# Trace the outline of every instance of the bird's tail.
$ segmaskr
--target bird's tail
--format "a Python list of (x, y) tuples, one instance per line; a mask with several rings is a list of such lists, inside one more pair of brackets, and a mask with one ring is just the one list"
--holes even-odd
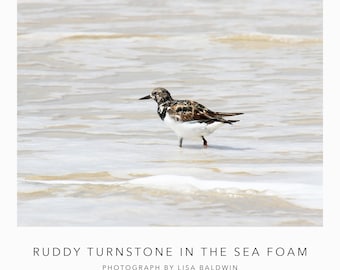
[(228, 117), (232, 116), (241, 115), (244, 113), (231, 113), (217, 112), (216, 114), (220, 116), (224, 116), (227, 117), (230, 116)]
[(227, 123), (231, 125), (232, 124), (235, 122), (241, 121), (239, 120), (228, 120), (222, 119), (224, 120), (223, 123)]
[(218, 116), (220, 116), (222, 121), (222, 122), (230, 124), (232, 124), (239, 121), (241, 120), (228, 120), (221, 118), (223, 117), (227, 117), (239, 115), (241, 115), (244, 113), (231, 113), (217, 112)]

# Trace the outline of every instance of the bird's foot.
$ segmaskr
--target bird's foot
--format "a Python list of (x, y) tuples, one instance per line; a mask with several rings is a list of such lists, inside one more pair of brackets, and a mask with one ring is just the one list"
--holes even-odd
[(202, 136), (203, 144), (204, 148), (207, 148), (208, 146), (207, 140)]

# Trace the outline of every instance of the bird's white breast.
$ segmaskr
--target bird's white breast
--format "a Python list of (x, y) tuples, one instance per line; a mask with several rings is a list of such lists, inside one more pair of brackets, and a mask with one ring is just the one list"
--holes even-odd
[(172, 118), (167, 114), (166, 115), (164, 119), (164, 123), (174, 131), (178, 136), (183, 138), (192, 137), (197, 137), (206, 136), (210, 134), (223, 124), (222, 122), (216, 122), (209, 124), (204, 123), (200, 123), (197, 121), (186, 121), (188, 122), (177, 121)]

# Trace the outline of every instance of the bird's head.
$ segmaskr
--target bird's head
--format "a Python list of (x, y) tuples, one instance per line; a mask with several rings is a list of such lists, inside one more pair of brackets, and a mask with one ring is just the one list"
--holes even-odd
[(160, 88), (160, 87), (152, 90), (151, 94), (141, 98), (139, 100), (151, 99), (155, 100), (158, 104), (161, 104), (165, 102), (173, 100), (169, 92), (169, 91), (164, 88)]

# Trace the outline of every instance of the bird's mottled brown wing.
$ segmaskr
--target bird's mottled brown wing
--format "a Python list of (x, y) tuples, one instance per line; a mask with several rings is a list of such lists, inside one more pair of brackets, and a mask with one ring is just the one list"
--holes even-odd
[(184, 100), (178, 100), (180, 101), (175, 101), (168, 109), (168, 114), (172, 117), (177, 121), (184, 121), (182, 122), (193, 121), (206, 122), (208, 123), (216, 121), (219, 121), (224, 122), (224, 119), (220, 116), (214, 112), (205, 107), (205, 106), (194, 101)]

